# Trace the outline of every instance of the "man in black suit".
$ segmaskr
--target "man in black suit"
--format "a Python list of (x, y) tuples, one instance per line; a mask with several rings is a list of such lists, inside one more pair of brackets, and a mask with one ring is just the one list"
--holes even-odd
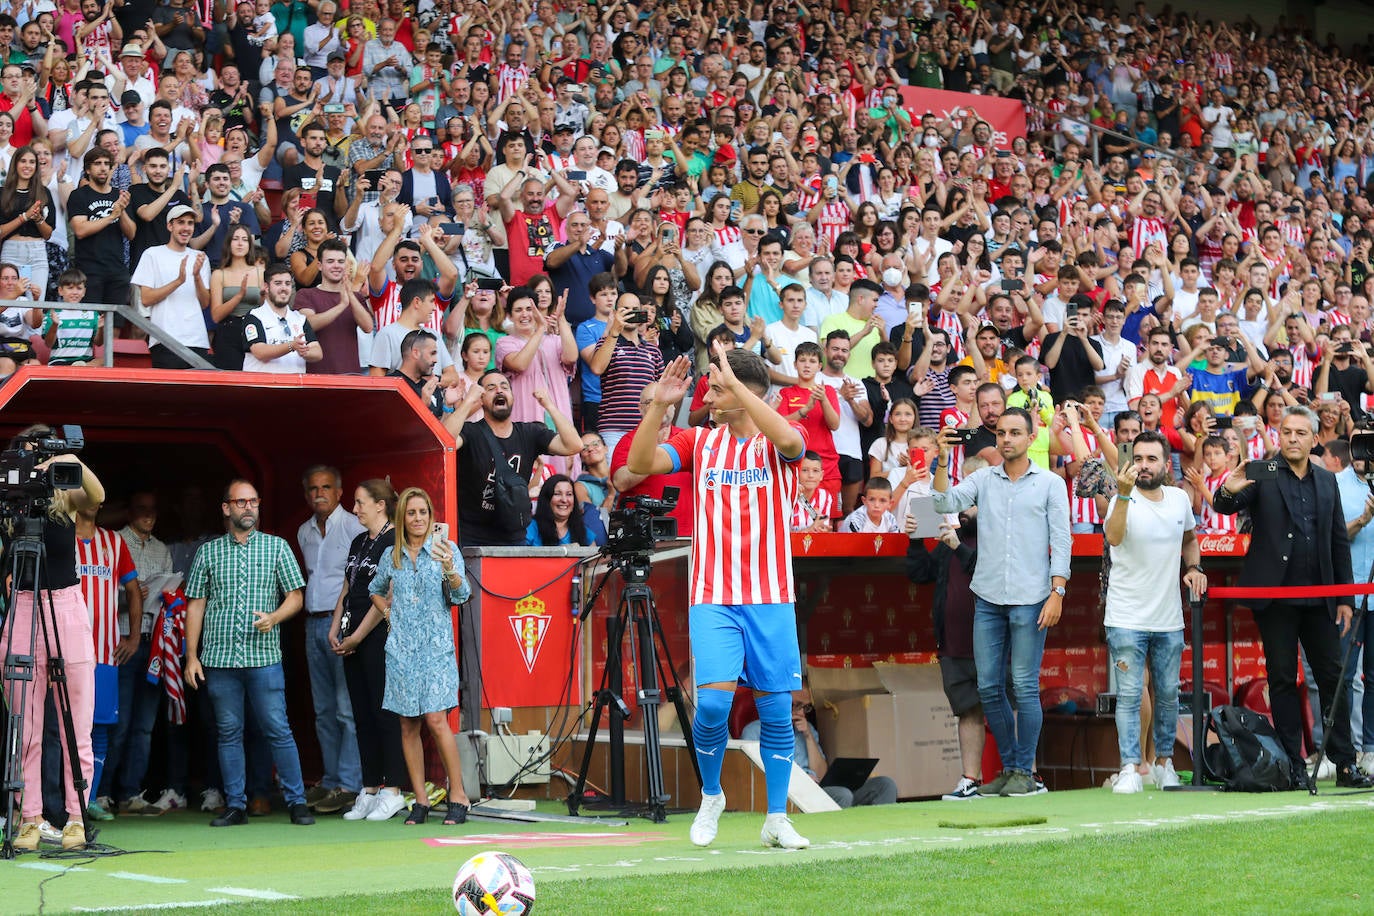
[[(1238, 583), (1243, 587), (1287, 587), (1352, 584), (1353, 580), (1348, 539), (1335, 476), (1310, 458), (1318, 422), (1314, 412), (1304, 406), (1287, 407), (1279, 429), (1281, 462), (1273, 479), (1249, 480), (1242, 463), (1223, 483), (1215, 495), (1214, 510), (1225, 515), (1248, 509), (1253, 522), (1253, 539)], [(1324, 714), (1329, 714), (1340, 673), (1340, 638), (1350, 629), (1354, 599), (1343, 596), (1328, 598), (1251, 599), (1250, 605), (1262, 637), (1275, 727), (1303, 784), (1307, 778), (1301, 751), (1301, 701), (1296, 687), (1299, 640), (1317, 679)], [(1355, 768), (1355, 755), (1351, 739), (1348, 693), (1342, 692), (1328, 743), (1329, 757), (1337, 767), (1337, 785), (1368, 788), (1372, 782)]]

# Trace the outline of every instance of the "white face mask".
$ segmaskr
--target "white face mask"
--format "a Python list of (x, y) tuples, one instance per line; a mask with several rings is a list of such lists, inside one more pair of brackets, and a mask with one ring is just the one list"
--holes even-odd
[(882, 273), (882, 280), (885, 286), (896, 287), (901, 284), (903, 273), (901, 269), (896, 267), (885, 269)]
[(927, 135), (923, 141), (924, 146), (931, 148), (939, 147), (942, 139), (937, 135)]

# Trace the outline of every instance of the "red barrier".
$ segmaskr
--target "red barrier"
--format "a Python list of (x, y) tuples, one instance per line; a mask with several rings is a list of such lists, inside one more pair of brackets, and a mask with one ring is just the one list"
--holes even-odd
[(1338, 584), (1336, 585), (1280, 587), (1218, 587), (1209, 589), (1207, 597), (1225, 599), (1264, 598), (1275, 600), (1291, 598), (1347, 597), (1355, 595), (1374, 594), (1374, 584)]

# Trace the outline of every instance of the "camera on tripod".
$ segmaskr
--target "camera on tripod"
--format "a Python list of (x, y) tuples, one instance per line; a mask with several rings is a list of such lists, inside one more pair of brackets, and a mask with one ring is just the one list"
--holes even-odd
[(665, 487), (661, 499), (637, 495), (625, 497), (620, 507), (610, 512), (605, 553), (612, 556), (652, 552), (658, 542), (675, 539), (678, 535), (677, 520), (667, 516), (676, 506), (680, 495), (680, 489), (676, 487)]
[(10, 448), (0, 453), (0, 505), (16, 514), (34, 514), (46, 508), (47, 501), (55, 490), (79, 489), (82, 485), (82, 466), (76, 462), (55, 462), (40, 470), (39, 465), (59, 455), (79, 453), (85, 443), (81, 426), (67, 425), (62, 427), (60, 436), (54, 433), (21, 435), (14, 440)]

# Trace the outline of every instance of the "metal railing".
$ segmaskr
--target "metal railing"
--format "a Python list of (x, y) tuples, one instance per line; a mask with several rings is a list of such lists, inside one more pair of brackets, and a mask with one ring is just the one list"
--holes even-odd
[[(38, 308), (48, 310), (87, 310), (109, 315), (118, 315), (130, 324), (152, 337), (156, 337), (158, 346), (164, 347), (192, 368), (215, 371), (216, 367), (184, 344), (168, 335), (166, 331), (158, 328), (141, 311), (141, 294), (138, 286), (131, 286), (132, 304), (91, 303), (87, 302), (74, 303), (56, 301), (0, 300), (0, 308)], [(114, 367), (114, 321), (107, 318), (103, 323), (102, 342), (104, 367)]]
[[(1070, 121), (1087, 127), (1092, 134), (1091, 152), (1094, 163), (1099, 160), (1098, 140), (1103, 136), (1119, 138), (1141, 149), (1151, 149), (1161, 156), (1176, 160), (1181, 169), (1190, 168), (1200, 160), (1176, 149), (1143, 142), (1130, 135), (1097, 125), (1088, 120), (1072, 117), (1060, 112), (1056, 112), (1044, 106), (1027, 101), (1022, 102), (1027, 109), (1037, 111), (1046, 116), (1047, 122)], [(1049, 131), (1056, 134), (1059, 130)]]

